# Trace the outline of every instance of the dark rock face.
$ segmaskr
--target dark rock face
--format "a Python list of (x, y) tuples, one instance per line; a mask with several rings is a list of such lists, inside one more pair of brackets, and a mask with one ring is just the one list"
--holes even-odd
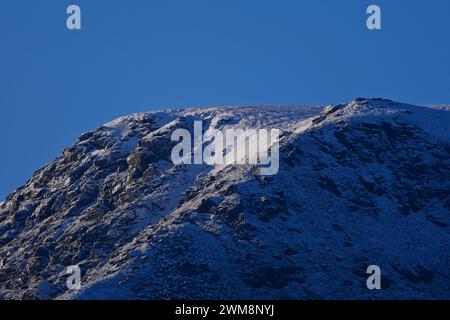
[[(35, 173), (25, 186), (10, 194), (0, 206), (0, 297), (6, 299), (200, 299), (246, 299), (449, 298), (450, 260), (448, 245), (450, 241), (450, 140), (448, 131), (449, 111), (410, 106), (380, 99), (370, 100), (360, 98), (348, 104), (328, 106), (324, 109), (301, 107), (230, 107), (148, 113), (121, 118), (83, 135), (55, 161)], [(170, 157), (172, 147), (171, 134), (175, 129), (184, 128), (192, 132), (194, 120), (203, 120), (205, 128), (278, 128), (282, 130), (279, 174), (266, 178), (253, 166), (229, 166), (218, 169), (204, 165), (173, 166)], [(372, 292), (365, 287), (366, 268), (374, 263), (382, 268), (382, 291)], [(82, 289), (78, 291), (67, 290), (65, 268), (77, 264), (82, 272)]]

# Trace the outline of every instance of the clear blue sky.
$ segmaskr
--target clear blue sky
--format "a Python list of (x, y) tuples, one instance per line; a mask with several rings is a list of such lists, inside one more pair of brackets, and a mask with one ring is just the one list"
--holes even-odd
[[(39, 0), (1, 0), (0, 7), (0, 101), (1, 114), (0, 199), (30, 178), (33, 172), (56, 157), (64, 147), (71, 145), (79, 135), (121, 115), (163, 107), (174, 107), (237, 104), (322, 104), (346, 101), (358, 96), (385, 97), (418, 104), (450, 103), (450, 1), (446, 0), (290, 0)], [(376, 3), (382, 7), (382, 31), (366, 30), (366, 7)], [(82, 9), (82, 31), (66, 30), (66, 7), (77, 3)]]

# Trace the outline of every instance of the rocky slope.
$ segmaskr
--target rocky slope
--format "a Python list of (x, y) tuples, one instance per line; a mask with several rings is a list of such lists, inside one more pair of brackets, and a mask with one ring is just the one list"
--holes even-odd
[[(0, 299), (319, 299), (450, 298), (450, 111), (445, 107), (436, 108), (413, 106), (380, 99), (357, 99), (347, 104), (319, 107), (227, 107), (143, 113), (121, 118), (83, 135), (55, 161), (35, 173), (25, 186), (11, 193), (0, 208)], [(283, 131), (280, 146), (280, 172), (274, 176), (264, 176), (253, 166), (228, 166), (220, 169), (204, 165), (173, 166), (170, 157), (172, 132), (178, 128), (192, 129), (192, 122), (203, 119), (205, 128), (278, 128)], [(79, 265), (82, 271), (82, 288), (78, 291), (67, 290), (65, 269), (71, 265)], [(366, 268), (373, 264), (380, 265), (382, 273), (382, 290), (366, 289)]]

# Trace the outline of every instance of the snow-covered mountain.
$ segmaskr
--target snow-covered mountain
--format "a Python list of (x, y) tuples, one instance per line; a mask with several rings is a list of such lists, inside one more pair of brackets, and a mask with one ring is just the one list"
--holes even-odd
[[(78, 141), (53, 162), (35, 173), (25, 186), (11, 193), (0, 208), (0, 299), (14, 299), (319, 299), (450, 298), (450, 111), (448, 107), (420, 107), (379, 99), (359, 99), (346, 104), (318, 107), (284, 106), (262, 107), (222, 107), (142, 113), (120, 118), (80, 137)], [(192, 130), (194, 120), (202, 120), (206, 128), (279, 128), (282, 132), (280, 143), (280, 170), (275, 176), (262, 176), (255, 166), (228, 166), (217, 168), (205, 165), (173, 165), (170, 156), (172, 148), (171, 134), (177, 128)], [(82, 272), (82, 290), (67, 290), (66, 267), (78, 264)], [(380, 265), (382, 276), (382, 290), (368, 290), (366, 285), (368, 265)]]

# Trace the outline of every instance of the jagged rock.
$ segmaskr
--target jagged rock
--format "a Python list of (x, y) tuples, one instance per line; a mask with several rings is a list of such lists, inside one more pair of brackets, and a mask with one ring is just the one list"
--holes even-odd
[[(57, 159), (34, 174), (27, 184), (10, 194), (0, 206), (0, 299), (296, 299), (449, 298), (450, 254), (448, 250), (450, 218), (450, 108), (417, 107), (382, 99), (359, 98), (346, 104), (332, 105), (323, 109), (316, 107), (231, 107), (173, 110), (137, 114), (120, 118), (82, 135), (74, 145), (65, 149)], [(255, 166), (230, 166), (216, 168), (205, 165), (173, 165), (170, 156), (174, 143), (170, 140), (173, 130), (184, 128), (193, 133), (193, 122), (203, 119), (204, 129), (249, 128), (259, 129), (276, 128), (282, 130), (279, 173), (265, 178)], [(366, 268), (374, 263), (382, 268), (382, 290), (376, 294), (366, 289)], [(82, 272), (82, 290), (67, 290), (65, 269), (78, 264)]]

